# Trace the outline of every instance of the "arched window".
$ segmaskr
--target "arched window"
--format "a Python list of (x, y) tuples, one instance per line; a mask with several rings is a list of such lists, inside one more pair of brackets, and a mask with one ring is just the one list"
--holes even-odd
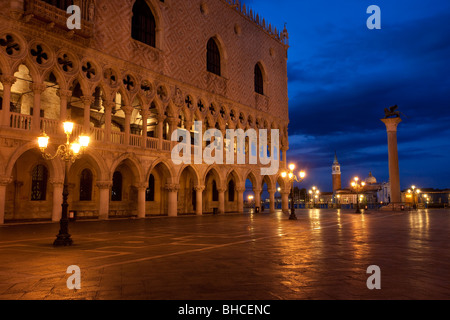
[(235, 185), (233, 180), (230, 180), (228, 186), (228, 201), (230, 202), (234, 202), (235, 196)]
[(122, 175), (120, 172), (116, 171), (113, 175), (113, 183), (111, 193), (111, 201), (122, 201)]
[(258, 63), (255, 65), (254, 74), (254, 80), (255, 92), (263, 95), (264, 93), (264, 84), (262, 71)]
[(219, 197), (217, 188), (216, 183), (215, 179), (214, 181), (213, 179), (212, 186), (212, 201), (216, 201), (220, 200), (218, 199)]
[(80, 201), (91, 201), (92, 199), (92, 187), (93, 177), (92, 172), (88, 169), (84, 169), (81, 174), (80, 179)]
[(31, 197), (31, 201), (45, 201), (46, 199), (47, 184), (48, 176), (48, 172), (47, 168), (43, 165), (38, 165), (33, 168), (32, 173)]
[(66, 11), (69, 6), (73, 5), (73, 0), (45, 0), (43, 1), (62, 10)]
[(145, 0), (137, 0), (133, 6), (132, 29), (132, 38), (153, 47), (156, 47), (156, 22), (151, 10), (150, 9)]
[(208, 71), (215, 74), (220, 76), (221, 74), (221, 61), (220, 52), (215, 40), (212, 38), (208, 41), (207, 46), (207, 71)]
[(153, 175), (151, 174), (149, 178), (148, 187), (146, 190), (146, 201), (154, 201), (155, 193), (155, 179)]

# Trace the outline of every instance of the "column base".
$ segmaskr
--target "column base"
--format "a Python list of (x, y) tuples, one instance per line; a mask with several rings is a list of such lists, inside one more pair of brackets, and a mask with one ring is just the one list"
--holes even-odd
[(61, 233), (57, 235), (57, 239), (54, 241), (53, 245), (56, 246), (70, 246), (73, 244), (73, 240), (71, 239), (71, 235), (69, 234), (61, 234)]

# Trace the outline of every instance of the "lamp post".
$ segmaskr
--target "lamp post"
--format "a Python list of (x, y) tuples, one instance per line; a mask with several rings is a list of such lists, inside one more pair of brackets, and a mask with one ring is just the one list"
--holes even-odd
[(294, 202), (293, 193), (294, 185), (294, 181), (301, 182), (303, 181), (306, 175), (305, 171), (300, 171), (299, 173), (299, 177), (297, 177), (294, 173), (295, 168), (295, 164), (290, 164), (288, 168), (289, 168), (289, 172), (285, 171), (281, 173), (282, 178), (288, 181), (290, 185), (291, 210), (290, 217), (289, 215), (289, 220), (297, 220), (297, 218), (295, 214)]
[(340, 204), (340, 199), (341, 195), (340, 194), (336, 195), (337, 201), (338, 208)]
[(307, 192), (311, 195), (310, 196), (313, 200), (313, 207), (315, 208), (316, 199), (320, 198), (319, 197), (320, 192), (319, 189), (318, 189), (314, 186)]
[(416, 203), (415, 198), (417, 194), (417, 198), (418, 198), (421, 191), (419, 190), (421, 189), (416, 189), (416, 186), (414, 185), (410, 187), (412, 188), (410, 189), (408, 189), (408, 193), (412, 195), (413, 201), (413, 208), (416, 209), (417, 207), (416, 208)]
[(360, 182), (358, 177), (354, 177), (353, 181), (351, 182), (351, 186), (355, 191), (356, 192), (357, 208), (355, 213), (361, 213), (359, 206), (359, 192), (363, 190), (365, 186), (365, 182), (363, 181)]
[(63, 190), (62, 215), (60, 221), (60, 230), (53, 244), (55, 246), (63, 246), (72, 245), (73, 242), (69, 233), (68, 232), (68, 204), (67, 200), (69, 195), (68, 188), (68, 179), (69, 163), (74, 162), (80, 157), (88, 146), (90, 141), (89, 137), (85, 135), (80, 135), (77, 141), (70, 143), (70, 137), (72, 133), (74, 124), (71, 122), (63, 122), (64, 132), (66, 135), (66, 143), (58, 146), (56, 153), (52, 155), (46, 152), (49, 141), (49, 137), (44, 133), (38, 138), (38, 144), (44, 159), (48, 160), (52, 160), (59, 157), (65, 162), (64, 185)]

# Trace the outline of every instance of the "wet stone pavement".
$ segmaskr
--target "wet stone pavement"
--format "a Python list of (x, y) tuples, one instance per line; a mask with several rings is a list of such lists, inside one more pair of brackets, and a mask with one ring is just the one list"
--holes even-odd
[[(76, 299), (121, 300), (135, 299), (156, 300), (295, 300), (318, 299), (448, 299), (450, 295), (450, 210), (430, 210), (395, 212), (370, 211), (360, 215), (348, 211), (326, 210), (297, 210), (298, 220), (292, 221), (280, 212), (273, 214), (234, 214), (124, 220), (94, 221), (80, 221), (69, 224), (74, 244), (70, 247), (53, 247), (52, 244), (59, 229), (58, 223), (45, 223), (0, 226), (0, 300)], [(81, 274), (81, 290), (68, 290), (66, 282), (70, 275), (65, 272), (70, 265), (80, 266)], [(381, 290), (369, 290), (366, 283), (368, 278), (367, 268), (372, 265), (380, 266), (381, 273)]]

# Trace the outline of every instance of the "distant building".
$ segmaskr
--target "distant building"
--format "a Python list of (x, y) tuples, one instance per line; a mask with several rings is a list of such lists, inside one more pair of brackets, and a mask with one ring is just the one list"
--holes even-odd
[[(332, 166), (332, 175), (333, 193), (328, 193), (326, 192), (321, 194), (321, 200), (324, 202), (329, 202), (339, 204), (348, 204), (357, 202), (357, 195), (349, 186), (346, 188), (342, 188), (341, 179), (341, 169), (335, 152), (335, 157)], [(365, 187), (363, 191), (359, 194), (361, 203), (390, 203), (390, 182), (381, 182), (380, 184), (370, 171), (369, 176), (364, 179)]]

